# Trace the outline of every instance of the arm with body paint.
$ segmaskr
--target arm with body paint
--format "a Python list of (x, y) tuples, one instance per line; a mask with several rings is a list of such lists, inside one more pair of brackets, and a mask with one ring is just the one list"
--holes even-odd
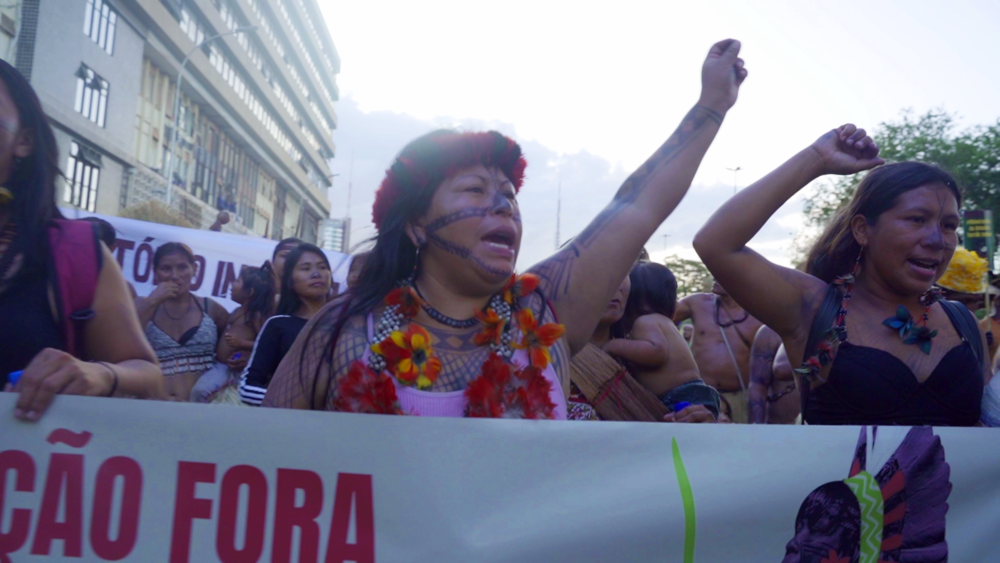
[(739, 88), (747, 74), (739, 57), (739, 41), (727, 40), (713, 46), (702, 68), (702, 93), (699, 102), (688, 112), (675, 132), (647, 161), (626, 180), (610, 204), (566, 247), (530, 270), (541, 277), (543, 290), (552, 302), (560, 321), (567, 327), (566, 337), (572, 351), (577, 351), (586, 344), (607, 304), (651, 235), (677, 206), (687, 191), (699, 165), (719, 129), (725, 114), (736, 101)]
[(803, 316), (803, 310), (815, 311), (827, 287), (825, 282), (808, 274), (772, 263), (746, 245), (784, 203), (812, 181), (825, 174), (851, 174), (875, 167), (883, 162), (877, 157), (879, 149), (863, 130), (848, 124), (827, 133), (766, 176), (732, 197), (717, 211), (695, 236), (693, 245), (706, 266), (738, 304), (785, 339), (805, 339), (812, 316)]
[(781, 344), (781, 340), (775, 332), (766, 326), (762, 326), (758, 331), (755, 337), (751, 348), (750, 371), (750, 383), (748, 391), (749, 420), (751, 424), (767, 424), (767, 395), (774, 378), (773, 367), (777, 351)]

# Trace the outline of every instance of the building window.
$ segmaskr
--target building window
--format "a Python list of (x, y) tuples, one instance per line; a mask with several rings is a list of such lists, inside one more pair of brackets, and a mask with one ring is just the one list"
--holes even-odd
[(104, 0), (86, 0), (84, 32), (89, 37), (110, 55), (113, 54), (116, 26), (118, 15)]
[(105, 127), (105, 118), (109, 86), (108, 82), (82, 63), (76, 74), (77, 78), (77, 86), (74, 109), (79, 113), (101, 127)]
[(67, 162), (66, 173), (67, 185), (64, 194), (64, 201), (81, 209), (91, 212), (95, 212), (100, 168), (100, 155), (91, 149), (82, 147), (75, 141), (70, 142), (70, 155)]

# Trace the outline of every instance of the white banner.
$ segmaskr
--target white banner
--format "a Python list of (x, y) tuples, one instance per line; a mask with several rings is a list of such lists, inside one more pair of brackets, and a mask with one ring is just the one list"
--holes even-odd
[[(149, 295), (155, 286), (152, 265), (153, 252), (161, 245), (168, 242), (180, 242), (189, 246), (195, 254), (197, 271), (191, 289), (196, 295), (213, 298), (229, 310), (234, 310), (238, 305), (229, 299), (231, 286), (244, 266), (258, 267), (271, 258), (277, 241), (259, 237), (186, 228), (85, 212), (73, 209), (61, 209), (67, 218), (99, 217), (111, 223), (116, 228), (118, 240), (115, 254), (126, 280), (132, 283), (139, 296)], [(334, 288), (344, 288), (352, 256), (324, 250), (332, 266)]]
[(1000, 433), (989, 429), (804, 427), (444, 419), (310, 412), (60, 396), (38, 424), (18, 422), (11, 416), (16, 396), (0, 393), (0, 561), (122, 560), (144, 562), (266, 561), (449, 562), (597, 562), (610, 561), (866, 563), (880, 561), (994, 562), (1000, 552)]

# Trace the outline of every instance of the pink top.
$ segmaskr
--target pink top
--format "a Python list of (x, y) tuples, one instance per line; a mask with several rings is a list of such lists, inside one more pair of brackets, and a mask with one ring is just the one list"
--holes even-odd
[[(399, 385), (395, 378), (390, 375), (403, 411), (412, 415), (443, 417), (463, 417), (468, 403), (464, 396), (464, 390), (445, 392), (422, 391), (411, 387)], [(560, 381), (553, 367), (550, 365), (541, 373), (551, 384), (550, 398), (555, 405), (554, 416), (555, 420), (567, 420), (567, 405)], [(516, 367), (523, 368), (529, 364), (526, 350), (515, 350), (511, 360)], [(368, 332), (369, 342), (374, 336), (374, 327), (373, 316), (368, 314)], [(370, 348), (366, 348), (362, 361), (366, 363), (371, 352)]]

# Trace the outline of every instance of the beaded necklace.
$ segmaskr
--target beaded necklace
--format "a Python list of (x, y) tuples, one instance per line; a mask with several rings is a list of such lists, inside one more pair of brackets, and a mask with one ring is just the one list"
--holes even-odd
[[(831, 284), (844, 287), (844, 291), (834, 325), (820, 339), (813, 355), (805, 359), (802, 366), (795, 371), (812, 382), (817, 380), (826, 381), (820, 374), (821, 370), (834, 361), (836, 350), (834, 345), (848, 340), (846, 324), (847, 306), (850, 301), (859, 266), (855, 265), (854, 273), (837, 277)], [(882, 324), (897, 331), (904, 344), (916, 345), (924, 354), (929, 354), (933, 338), (937, 335), (937, 330), (931, 330), (928, 326), (929, 311), (932, 305), (941, 299), (940, 289), (932, 288), (920, 297), (924, 310), (919, 321), (915, 321), (907, 308), (903, 305), (899, 305), (895, 316), (883, 320)]]
[[(440, 312), (428, 303), (421, 293), (419, 288), (411, 278), (408, 282), (422, 300), (421, 305), (424, 311), (434, 320), (449, 327), (459, 329), (466, 329), (475, 326), (480, 320), (475, 316), (465, 319), (455, 319)], [(489, 306), (493, 306), (493, 299), (491, 299)]]
[[(553, 385), (541, 374), (551, 361), (549, 349), (566, 331), (562, 325), (551, 323), (539, 325), (531, 310), (519, 308), (520, 300), (535, 291), (539, 282), (537, 276), (527, 274), (520, 276), (512, 276), (501, 292), (492, 296), (485, 311), (476, 311), (475, 318), (484, 328), (473, 339), (478, 346), (489, 345), (490, 352), (477, 378), (470, 382), (465, 392), (468, 405), (465, 414), (470, 417), (519, 418), (553, 418), (555, 406), (549, 395)], [(391, 414), (404, 414), (396, 397), (395, 386), (387, 373), (394, 377), (396, 384), (419, 389), (431, 389), (443, 366), (432, 349), (430, 333), (411, 321), (425, 304), (410, 280), (405, 280), (386, 297), (384, 310), (374, 332), (367, 364), (357, 359), (339, 385), (335, 407), (340, 411)], [(526, 349), (529, 364), (522, 369), (509, 363), (515, 349)], [(513, 334), (515, 320), (521, 337), (515, 340)]]

